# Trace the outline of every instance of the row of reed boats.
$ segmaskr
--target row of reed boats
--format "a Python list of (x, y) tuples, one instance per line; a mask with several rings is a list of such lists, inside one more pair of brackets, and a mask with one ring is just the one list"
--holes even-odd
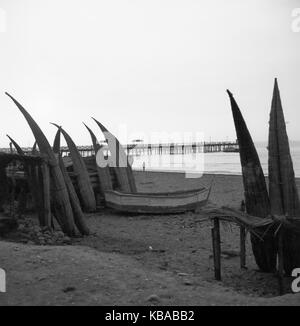
[[(50, 167), (51, 191), (51, 203), (52, 213), (64, 232), (71, 236), (76, 234), (76, 229), (83, 235), (89, 234), (89, 230), (85, 221), (84, 212), (95, 212), (101, 203), (106, 206), (122, 212), (133, 213), (143, 213), (164, 214), (184, 212), (190, 210), (197, 210), (207, 202), (210, 191), (205, 188), (172, 193), (138, 193), (130, 162), (123, 148), (118, 140), (106, 127), (97, 120), (93, 118), (105, 138), (110, 155), (108, 159), (104, 151), (92, 129), (85, 124), (86, 128), (90, 135), (94, 150), (97, 155), (89, 158), (83, 158), (80, 154), (76, 145), (69, 134), (59, 124), (51, 123), (58, 129), (52, 147), (36, 122), (24, 107), (12, 96), (6, 93), (16, 105), (27, 121), (34, 135), (36, 141), (31, 154), (41, 156), (47, 161)], [(34, 185), (34, 177), (30, 171), (26, 171), (29, 187), (37, 203), (39, 198)], [(68, 164), (66, 158), (62, 157), (60, 149), (61, 136), (66, 140), (70, 155)], [(14, 139), (8, 136), (20, 156), (26, 155), (22, 149)]]

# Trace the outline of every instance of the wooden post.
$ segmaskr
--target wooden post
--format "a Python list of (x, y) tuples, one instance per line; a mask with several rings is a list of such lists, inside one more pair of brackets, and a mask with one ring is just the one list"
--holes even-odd
[(221, 279), (221, 249), (220, 230), (220, 223), (218, 218), (214, 218), (213, 220), (212, 237), (213, 248), (214, 264), (215, 279), (220, 281)]
[(245, 269), (247, 268), (246, 265), (246, 232), (245, 228), (246, 227), (240, 226), (240, 265), (241, 269)]
[(20, 193), (18, 197), (18, 215), (20, 218), (25, 211), (27, 206), (27, 194), (26, 189), (24, 183), (22, 183)]
[(51, 205), (50, 200), (51, 202), (50, 185), (50, 176), (48, 164), (44, 161), (41, 166), (42, 173), (43, 179), (43, 206), (44, 210), (43, 215), (44, 213), (44, 220), (45, 226), (51, 228), (52, 224), (51, 221), (52, 217), (51, 212)]
[(12, 172), (11, 176), (12, 186), (11, 192), (10, 205), (10, 214), (14, 219), (15, 215), (15, 191), (16, 186), (15, 171), (15, 166), (12, 166)]
[(284, 274), (283, 249), (283, 237), (282, 230), (279, 230), (278, 233), (278, 274), (279, 290), (279, 294), (282, 295), (284, 294)]
[(43, 188), (43, 178), (42, 169), (40, 165), (36, 163), (32, 164), (33, 183), (35, 191), (36, 199), (36, 210), (37, 208), (39, 222), (42, 227), (46, 226), (44, 218), (45, 217), (44, 213)]

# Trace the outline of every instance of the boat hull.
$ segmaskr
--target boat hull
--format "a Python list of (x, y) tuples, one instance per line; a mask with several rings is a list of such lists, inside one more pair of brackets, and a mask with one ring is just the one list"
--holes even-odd
[(105, 191), (105, 197), (106, 205), (109, 207), (121, 212), (149, 214), (160, 214), (183, 213), (183, 212), (196, 210), (205, 205), (207, 202), (209, 191), (208, 189), (203, 188), (198, 190), (172, 193), (139, 193), (135, 194), (129, 193), (124, 193), (116, 191)]

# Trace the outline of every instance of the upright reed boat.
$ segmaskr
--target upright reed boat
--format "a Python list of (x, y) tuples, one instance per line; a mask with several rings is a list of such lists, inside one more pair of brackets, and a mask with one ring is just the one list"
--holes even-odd
[[(251, 215), (264, 218), (270, 214), (270, 205), (265, 178), (257, 152), (251, 136), (244, 119), (236, 102), (231, 92), (227, 91), (230, 98), (232, 112), (239, 146), (245, 196), (246, 209), (248, 214)], [(271, 272), (276, 269), (277, 251), (274, 235), (271, 229), (261, 228), (255, 231), (263, 236), (263, 241), (251, 233), (251, 239), (252, 247), (256, 262), (261, 271), (267, 272)]]
[(75, 235), (75, 227), (73, 213), (71, 205), (67, 188), (61, 171), (57, 160), (47, 139), (42, 131), (36, 122), (20, 103), (11, 96), (10, 94), (6, 93), (6, 95), (10, 97), (15, 104), (23, 115), (32, 131), (37, 142), (41, 154), (45, 156), (51, 164), (50, 175), (51, 175), (52, 189), (54, 212), (55, 216), (57, 220), (61, 226), (62, 230), (67, 234), (71, 236)]
[(83, 208), (85, 212), (92, 212), (96, 211), (96, 201), (93, 189), (87, 169), (82, 157), (80, 154), (76, 145), (68, 133), (62, 128), (56, 124), (53, 123), (60, 131), (63, 135), (67, 143), (69, 149), (73, 164), (74, 171), (78, 177), (76, 179), (78, 184), (78, 188), (80, 193), (80, 197), (83, 204)]
[(114, 166), (115, 164), (115, 169), (118, 181), (121, 189), (120, 190), (127, 193), (136, 193), (137, 189), (134, 177), (130, 163), (127, 156), (118, 139), (110, 132), (100, 122), (93, 118), (96, 123), (102, 132), (108, 143), (109, 150), (110, 150)]
[[(292, 159), (291, 157), (289, 143), (284, 116), (277, 79), (275, 79), (269, 126), (269, 143), (268, 147), (269, 151), (269, 192), (272, 215), (278, 215), (288, 217), (300, 217), (300, 205), (298, 193), (296, 185)], [(285, 272), (290, 276), (292, 269), (300, 267), (300, 235), (293, 231), (283, 227), (283, 258)]]

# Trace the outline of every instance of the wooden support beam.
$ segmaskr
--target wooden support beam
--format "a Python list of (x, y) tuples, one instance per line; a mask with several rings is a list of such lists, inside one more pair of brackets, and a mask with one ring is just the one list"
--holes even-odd
[(15, 172), (13, 171), (11, 179), (12, 185), (12, 187), (10, 199), (10, 214), (14, 219), (15, 217), (15, 191), (16, 187)]
[(241, 226), (240, 227), (240, 265), (241, 269), (244, 269), (248, 268), (246, 266), (246, 231), (245, 227)]
[(26, 211), (27, 203), (27, 193), (24, 183), (23, 185), (22, 183), (21, 188), (18, 198), (18, 217), (21, 217), (24, 212)]
[(28, 177), (28, 182), (30, 190), (31, 193), (33, 198), (33, 202), (38, 214), (38, 218), (41, 226), (43, 222), (43, 217), (41, 216), (42, 212), (41, 205), (41, 201), (40, 199), (41, 195), (39, 191), (39, 185), (37, 180), (36, 173), (35, 163), (33, 162), (28, 162), (26, 166), (26, 170)]
[(278, 235), (278, 276), (279, 294), (282, 295), (283, 295), (285, 290), (284, 289), (284, 260), (283, 241), (283, 231), (281, 230), (279, 230)]
[(35, 203), (39, 221), (41, 227), (47, 226), (45, 224), (44, 216), (44, 212), (43, 191), (43, 179), (42, 170), (40, 164), (32, 163), (31, 166), (33, 178), (33, 187), (35, 190), (36, 199)]
[(43, 221), (44, 219), (45, 226), (51, 228), (52, 224), (51, 204), (50, 184), (50, 177), (49, 166), (44, 161), (41, 166), (42, 175), (43, 181), (43, 206), (44, 210), (43, 212), (44, 216)]
[(220, 223), (218, 218), (214, 218), (213, 220), (212, 237), (213, 251), (214, 261), (214, 265), (215, 279), (220, 281), (221, 279), (221, 249), (220, 230)]

